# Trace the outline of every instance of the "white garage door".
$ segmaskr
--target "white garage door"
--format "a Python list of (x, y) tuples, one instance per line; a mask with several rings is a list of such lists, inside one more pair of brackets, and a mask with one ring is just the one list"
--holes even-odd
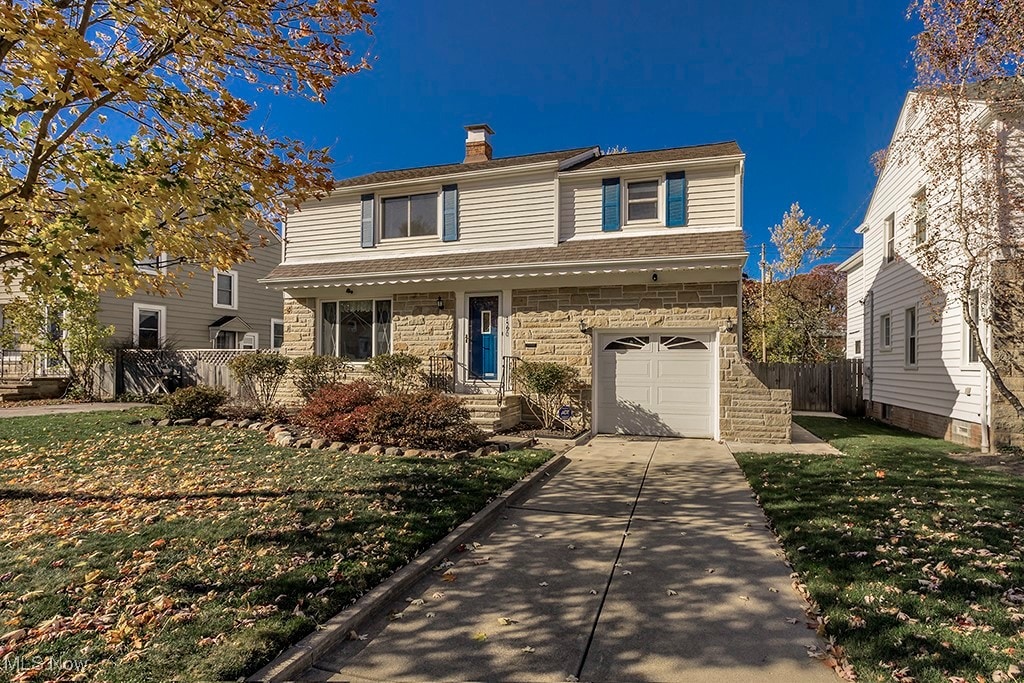
[(696, 437), (711, 438), (714, 433), (715, 376), (710, 337), (646, 331), (641, 333), (600, 335), (597, 361), (598, 431), (602, 433)]

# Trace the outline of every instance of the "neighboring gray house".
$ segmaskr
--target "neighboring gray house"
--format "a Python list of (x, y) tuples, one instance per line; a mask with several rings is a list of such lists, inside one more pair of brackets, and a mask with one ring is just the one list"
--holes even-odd
[(490, 127), (468, 126), (464, 162), (382, 172), (340, 181), (329, 197), (306, 203), (286, 221), (284, 262), (262, 281), (285, 294), (285, 353), (292, 356), (319, 354), (345, 356), (360, 365), (376, 354), (398, 351), (419, 355), (435, 379), (473, 404), (473, 395), (510, 390), (515, 366), (522, 361), (559, 361), (579, 368), (592, 431), (756, 441), (790, 440), (789, 392), (768, 390), (752, 374), (738, 353), (741, 269), (747, 258), (742, 228), (743, 153), (735, 142), (606, 155), (592, 147), (501, 158), (492, 156)]
[[(264, 246), (254, 246), (251, 252), (253, 260), (238, 264), (232, 270), (211, 272), (185, 266), (181, 280), (188, 285), (182, 295), (170, 294), (164, 296), (140, 292), (124, 298), (108, 293), (100, 294), (99, 323), (115, 327), (112, 342), (118, 347), (197, 349), (218, 349), (279, 348), (283, 337), (283, 300), (281, 294), (257, 282), (268, 275), (281, 261), (281, 240), (271, 237)], [(0, 292), (0, 323), (3, 305), (16, 297), (16, 292)]]
[(272, 238), (265, 246), (254, 246), (251, 252), (253, 260), (238, 264), (231, 270), (210, 272), (192, 268), (195, 277), (188, 279), (188, 267), (182, 277), (189, 287), (181, 297), (173, 294), (164, 296), (138, 293), (126, 299), (107, 294), (101, 295), (99, 322), (115, 327), (114, 340), (118, 345), (143, 348), (205, 349), (268, 349), (280, 347), (283, 336), (283, 299), (281, 294), (259, 283), (259, 279), (266, 277), (281, 261), (281, 242)]

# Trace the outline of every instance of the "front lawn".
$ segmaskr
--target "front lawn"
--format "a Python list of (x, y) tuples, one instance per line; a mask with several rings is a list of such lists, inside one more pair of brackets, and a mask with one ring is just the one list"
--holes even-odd
[(279, 652), (392, 573), (548, 458), (544, 451), (516, 451), (478, 459), (448, 460), (361, 456), (270, 447), (263, 433), (241, 430), (129, 426), (128, 421), (148, 413), (139, 411), (0, 419), (0, 676), (0, 680), (193, 680), (234, 679), (255, 671)]
[(953, 444), (861, 420), (798, 418), (799, 423), (846, 453), (842, 456), (737, 454), (737, 458), (780, 537), (791, 561), (827, 620), (826, 632), (844, 647), (861, 681), (1009, 681), (1019, 677), (1024, 665), (1024, 566), (1022, 559), (1024, 480), (953, 461), (947, 453), (965, 450)]

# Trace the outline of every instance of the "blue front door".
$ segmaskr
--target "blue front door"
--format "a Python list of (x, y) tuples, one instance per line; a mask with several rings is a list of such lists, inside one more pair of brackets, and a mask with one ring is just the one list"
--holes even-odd
[(498, 296), (471, 296), (469, 300), (470, 336), (470, 371), (473, 378), (482, 379), (496, 379), (498, 367)]

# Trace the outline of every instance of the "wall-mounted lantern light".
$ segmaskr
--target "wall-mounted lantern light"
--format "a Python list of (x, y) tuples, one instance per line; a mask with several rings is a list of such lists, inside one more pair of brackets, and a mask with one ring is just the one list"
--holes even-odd
[(441, 296), (439, 294), (436, 301), (436, 305), (438, 310), (443, 310), (444, 308), (444, 302)]
[(651, 275), (651, 278), (652, 282), (657, 282), (658, 280), (658, 274), (657, 272), (653, 272)]
[(586, 320), (581, 319), (579, 322), (579, 326), (580, 332), (585, 334), (588, 333), (589, 329), (585, 321)]

